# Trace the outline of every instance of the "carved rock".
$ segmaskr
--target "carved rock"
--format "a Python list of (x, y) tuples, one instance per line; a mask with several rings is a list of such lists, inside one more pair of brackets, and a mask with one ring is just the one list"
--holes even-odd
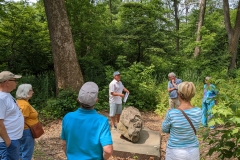
[(129, 140), (135, 143), (136, 141), (137, 143), (140, 138), (140, 133), (142, 129), (142, 119), (141, 114), (138, 109), (132, 106), (129, 106), (124, 108), (120, 117), (120, 121), (118, 124), (118, 132), (123, 136)]

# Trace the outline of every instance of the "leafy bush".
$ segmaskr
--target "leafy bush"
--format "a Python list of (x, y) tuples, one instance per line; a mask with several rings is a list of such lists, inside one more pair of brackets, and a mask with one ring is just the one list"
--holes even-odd
[(155, 109), (157, 104), (157, 100), (156, 98), (158, 94), (157, 92), (157, 88), (155, 80), (153, 77), (154, 67), (153, 65), (149, 66), (145, 66), (141, 63), (134, 63), (128, 68), (123, 71), (122, 72), (122, 78), (121, 78), (124, 85), (130, 92), (129, 99), (128, 97), (127, 104), (128, 106), (131, 105), (141, 110), (153, 110)]
[(222, 88), (221, 89), (219, 96), (219, 103), (213, 107), (213, 117), (209, 123), (210, 126), (214, 125), (217, 126), (224, 126), (219, 129), (217, 127), (213, 132), (209, 132), (205, 135), (205, 139), (209, 140), (209, 144), (212, 146), (208, 153), (210, 156), (214, 152), (218, 152), (220, 153), (220, 157), (221, 159), (230, 158), (236, 158), (240, 159), (240, 149), (239, 144), (240, 138), (239, 140), (240, 134), (239, 130), (240, 128), (240, 102), (239, 98), (240, 88), (238, 84), (235, 80), (231, 80), (227, 81), (222, 79), (220, 79), (215, 82), (218, 83), (218, 88)]
[(77, 94), (72, 90), (61, 90), (58, 95), (56, 99), (49, 99), (47, 102), (47, 106), (39, 113), (42, 113), (45, 118), (55, 119), (62, 118), (66, 113), (74, 111), (79, 107), (77, 100)]

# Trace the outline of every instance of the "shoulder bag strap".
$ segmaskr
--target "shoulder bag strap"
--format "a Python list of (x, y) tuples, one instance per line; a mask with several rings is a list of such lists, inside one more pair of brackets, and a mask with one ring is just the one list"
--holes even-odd
[(196, 130), (191, 121), (184, 111), (182, 109), (178, 108), (176, 109), (180, 110), (185, 117), (188, 121), (194, 131), (194, 132), (196, 136)]

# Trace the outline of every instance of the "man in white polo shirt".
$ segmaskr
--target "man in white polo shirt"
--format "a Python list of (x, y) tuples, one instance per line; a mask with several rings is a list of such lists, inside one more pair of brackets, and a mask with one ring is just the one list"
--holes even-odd
[(117, 123), (119, 123), (120, 116), (122, 112), (122, 99), (124, 96), (123, 91), (129, 93), (129, 91), (125, 88), (120, 80), (121, 79), (120, 74), (120, 72), (116, 71), (113, 74), (114, 79), (112, 81), (109, 85), (109, 97), (110, 111), (109, 115), (111, 119), (111, 125), (112, 129), (117, 129)]
[(24, 119), (22, 113), (17, 105), (15, 99), (11, 96), (10, 92), (16, 88), (17, 80), (17, 79), (22, 77), (19, 75), (15, 75), (12, 73), (8, 71), (4, 71), (0, 73), (0, 160), (19, 160), (20, 141), (18, 140), (22, 137), (24, 128)]

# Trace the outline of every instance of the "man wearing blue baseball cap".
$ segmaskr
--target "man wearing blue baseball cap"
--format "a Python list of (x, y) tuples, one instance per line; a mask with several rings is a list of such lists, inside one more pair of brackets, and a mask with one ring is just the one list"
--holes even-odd
[[(119, 123), (120, 116), (122, 112), (122, 99), (125, 95), (122, 93), (123, 91), (129, 93), (129, 91), (125, 88), (120, 80), (121, 79), (120, 74), (120, 72), (116, 71), (113, 74), (114, 79), (112, 81), (109, 85), (109, 97), (110, 111), (109, 115), (111, 119), (111, 125), (112, 129), (117, 129), (117, 123)], [(115, 118), (116, 116), (116, 120)]]

